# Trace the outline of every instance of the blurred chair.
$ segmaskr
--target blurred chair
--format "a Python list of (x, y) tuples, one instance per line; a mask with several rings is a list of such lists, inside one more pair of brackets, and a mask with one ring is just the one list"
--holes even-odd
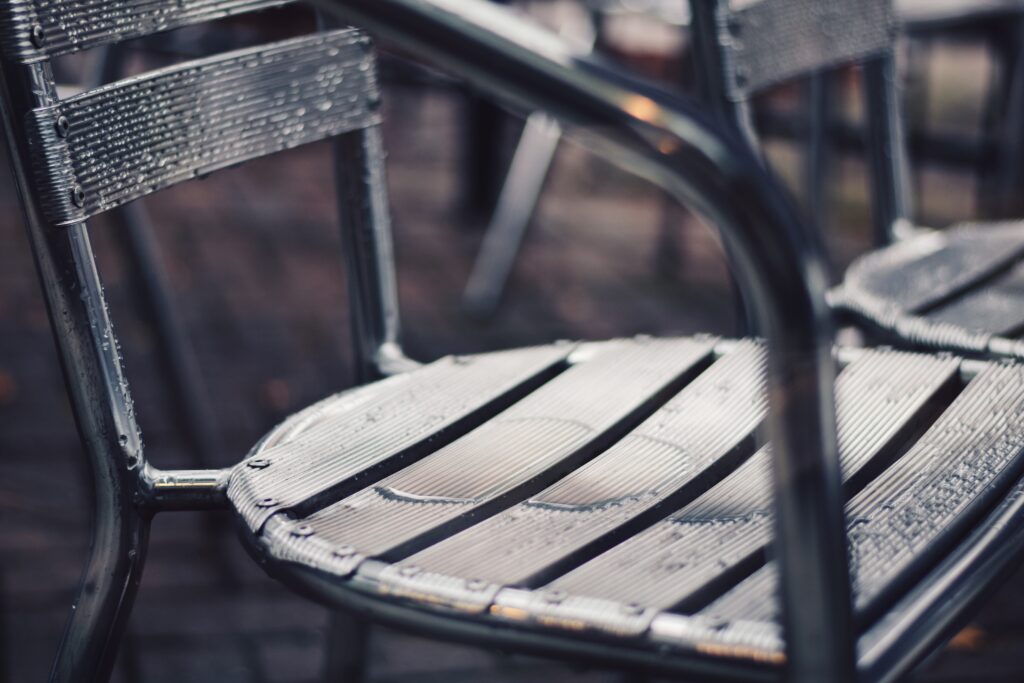
[[(698, 106), (614, 70), (481, 0), (350, 0), (318, 3), (321, 8), (440, 62), (529, 110), (551, 110), (599, 150), (705, 213), (722, 229), (769, 341), (694, 338), (565, 343), (415, 364), (401, 352), (373, 51), (358, 30), (335, 30), (196, 60), (60, 98), (55, 91), (49, 57), (275, 3), (198, 1), (159, 8), (144, 0), (98, 8), (92, 1), (54, 3), (7, 2), (8, 21), (0, 24), (4, 121), (31, 242), (96, 494), (93, 549), (52, 676), (55, 682), (105, 679), (142, 572), (150, 519), (156, 512), (218, 508), (234, 511), (248, 549), (268, 572), (296, 590), (330, 605), (429, 635), (614, 667), (731, 680), (892, 680), (926, 656), (1022, 552), (1024, 367), (897, 352), (833, 349), (821, 261), (813, 238), (746, 142)], [(336, 138), (338, 189), (356, 355), (363, 378), (385, 378), (324, 400), (288, 418), (230, 470), (165, 471), (147, 463), (87, 233), (86, 220), (184, 180), (327, 136)], [(761, 21), (780, 22), (799, 37), (816, 28), (850, 29), (809, 53), (773, 49), (733, 61), (764, 66), (735, 88), (756, 88), (761, 78), (884, 53), (889, 36), (883, 0), (846, 3), (822, 16), (793, 1), (769, 0), (730, 15), (730, 31), (751, 35)]]

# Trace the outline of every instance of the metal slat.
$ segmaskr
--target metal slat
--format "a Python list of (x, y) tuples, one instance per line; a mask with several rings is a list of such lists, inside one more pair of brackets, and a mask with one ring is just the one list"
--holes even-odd
[[(1021, 474), (1024, 433), (1019, 427), (1024, 421), (1024, 366), (990, 366), (983, 370), (907, 454), (847, 505), (852, 580), (856, 607), (864, 619), (874, 619), (917, 575), (927, 570)], [(703, 611), (714, 618), (768, 621), (777, 618), (776, 569), (770, 564)]]
[(368, 37), (348, 28), (241, 50), (168, 68), (92, 90), (34, 111), (30, 126), (41, 141), (33, 160), (47, 218), (56, 225), (72, 224), (180, 182), (259, 157), (379, 123), (379, 91)]
[(1024, 324), (1024, 265), (1016, 265), (1009, 272), (982, 286), (927, 314), (928, 318), (937, 322), (957, 326), (978, 334), (988, 333), (1003, 336), (1009, 336), (1020, 332)]
[[(722, 477), (753, 450), (752, 433), (764, 418), (767, 398), (764, 389), (764, 349), (758, 342), (742, 342), (615, 446), (538, 495), (408, 558), (405, 562), (425, 570), (411, 590), (430, 594), (430, 573), (473, 579), (500, 585), (530, 585), (594, 543), (629, 524), (658, 507), (673, 508), (693, 498)], [(391, 584), (391, 592), (397, 593), (408, 580), (399, 567), (382, 573), (378, 582)]]
[(456, 436), (555, 373), (575, 347), (567, 344), (487, 354), (470, 358), (446, 358), (419, 369), (357, 391), (355, 402), (346, 396), (329, 400), (287, 423), (248, 459), (237, 466), (231, 477), (229, 497), (252, 530), (257, 532), (270, 515), (322, 495), (389, 462), (399, 463), (426, 453), (447, 435)]
[(428, 537), (454, 533), (514, 502), (516, 496), (526, 496), (560, 478), (610, 446), (681, 387), (712, 353), (714, 340), (683, 340), (621, 341), (595, 345), (596, 356), (567, 370), (549, 383), (467, 435), (405, 469), (296, 523), (316, 545), (348, 550), (354, 565), (362, 557), (384, 556), (399, 558), (420, 549)]
[(891, 0), (767, 0), (735, 2), (729, 5), (737, 6), (720, 28), (722, 42), (728, 51), (732, 63), (730, 88), (735, 98), (742, 99), (763, 88), (830, 65), (845, 63), (886, 52), (891, 48), (894, 23)]
[(24, 62), (30, 62), (110, 43), (119, 42), (185, 26), (262, 9), (290, 4), (291, 0), (158, 0), (9, 0), (0, 5), (0, 47), (6, 57)]
[[(550, 584), (549, 589), (647, 607), (670, 608), (697, 601), (723, 583), (733, 583), (755, 567), (772, 534), (770, 453), (766, 447), (705, 495), (680, 512)], [(863, 487), (864, 479), (905, 436), (924, 409), (954, 382), (959, 364), (954, 360), (896, 352), (874, 351), (866, 353), (840, 373), (836, 386), (839, 446), (847, 489)]]
[(847, 272), (844, 284), (845, 296), (855, 308), (872, 313), (919, 313), (937, 305), (952, 296), (970, 288), (981, 280), (1009, 266), (1024, 255), (1024, 225), (1018, 221), (980, 226), (969, 224), (938, 233), (919, 236), (878, 251), (859, 260)]

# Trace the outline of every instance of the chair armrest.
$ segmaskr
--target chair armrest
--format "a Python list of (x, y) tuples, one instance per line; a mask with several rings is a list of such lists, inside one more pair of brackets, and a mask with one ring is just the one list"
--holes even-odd
[(734, 259), (737, 279), (756, 309), (769, 343), (770, 435), (775, 445), (776, 520), (788, 662), (794, 680), (853, 680), (854, 648), (844, 522), (834, 422), (831, 318), (825, 300), (826, 275), (814, 236), (738, 134), (719, 125), (695, 103), (667, 93), (565, 43), (557, 37), (484, 0), (314, 0), (319, 9), (364, 28), (408, 52), (427, 59), (464, 77), (477, 87), (527, 111), (544, 110), (561, 119), (585, 143), (622, 166), (656, 183), (718, 225)]

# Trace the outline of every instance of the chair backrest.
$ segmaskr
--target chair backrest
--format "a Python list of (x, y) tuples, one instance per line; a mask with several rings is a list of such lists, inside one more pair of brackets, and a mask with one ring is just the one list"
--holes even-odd
[(868, 150), (876, 240), (880, 245), (891, 241), (900, 223), (910, 215), (906, 161), (891, 54), (897, 27), (892, 0), (690, 0), (698, 77), (702, 98), (723, 118), (737, 125), (752, 144), (757, 144), (747, 104), (752, 96), (775, 84), (816, 73), (840, 65), (862, 62), (864, 66), (865, 97), (868, 123)]
[(4, 127), (31, 240), (78, 423), (102, 498), (120, 497), (109, 505), (130, 505), (137, 472), (145, 463), (132, 405), (85, 225), (86, 219), (182, 181), (281, 150), (327, 138), (335, 138), (339, 210), (359, 360), (365, 360), (362, 376), (374, 373), (379, 355), (397, 345), (397, 311), (379, 127), (379, 93), (374, 55), (368, 38), (354, 29), (338, 29), (205, 58), (108, 84), (62, 100), (58, 96), (49, 58), (57, 54), (138, 37), (187, 24), (287, 3), (277, 0), (180, 0), (171, 3), (148, 0), (1, 0), (0, 5), (0, 68)]

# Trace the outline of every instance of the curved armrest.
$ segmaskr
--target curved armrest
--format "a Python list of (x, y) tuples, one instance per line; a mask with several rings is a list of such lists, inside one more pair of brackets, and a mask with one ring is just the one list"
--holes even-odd
[(482, 89), (527, 110), (542, 109), (560, 118), (594, 147), (617, 163), (653, 181), (706, 216), (720, 228), (734, 258), (737, 278), (758, 312), (760, 328), (768, 333), (769, 351), (770, 430), (775, 461), (777, 552), (780, 563), (788, 662), (794, 680), (852, 681), (855, 660), (846, 547), (834, 422), (831, 321), (824, 297), (826, 279), (814, 237), (738, 135), (723, 128), (694, 103), (668, 94), (571, 47), (556, 37), (483, 0), (314, 0), (320, 9), (368, 30), (403, 49), (452, 70)]

